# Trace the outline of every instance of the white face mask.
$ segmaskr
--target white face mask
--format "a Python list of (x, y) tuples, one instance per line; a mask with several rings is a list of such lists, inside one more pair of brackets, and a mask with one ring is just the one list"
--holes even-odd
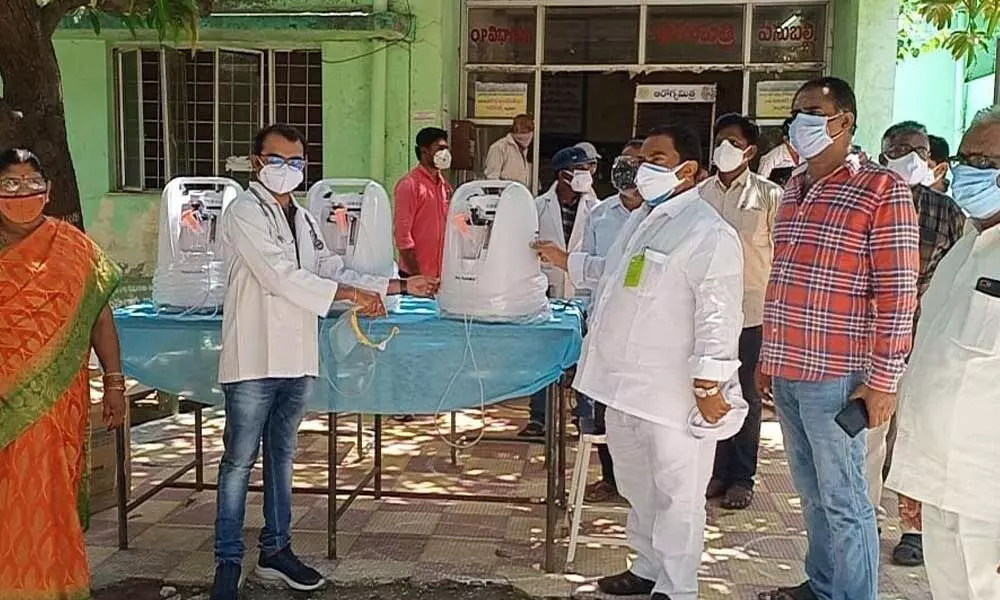
[(436, 168), (440, 170), (446, 170), (450, 168), (452, 161), (452, 155), (448, 149), (441, 149), (434, 154), (433, 159), (433, 163)]
[(592, 186), (593, 180), (591, 172), (588, 170), (574, 170), (570, 184), (573, 191), (577, 193), (584, 193), (590, 190)]
[(922, 158), (915, 152), (911, 152), (902, 157), (894, 159), (887, 159), (887, 164), (888, 168), (900, 175), (909, 185), (927, 184), (928, 177), (933, 183), (933, 174), (926, 160)]
[(646, 162), (642, 164), (638, 169), (635, 182), (639, 193), (648, 205), (655, 207), (668, 199), (673, 192), (683, 181), (675, 174), (686, 162), (673, 169)]
[(715, 150), (713, 157), (713, 161), (721, 173), (729, 173), (738, 169), (744, 164), (745, 150), (742, 150), (733, 145), (729, 140), (724, 140)]
[[(817, 156), (822, 153), (833, 144), (836, 138), (830, 135), (827, 129), (827, 125), (830, 120), (839, 117), (842, 113), (828, 117), (824, 115), (815, 115), (804, 113), (799, 113), (791, 124), (789, 130), (789, 136), (792, 146), (800, 155), (808, 160)], [(841, 132), (837, 137), (844, 134)]]
[(258, 173), (257, 178), (262, 185), (273, 193), (279, 195), (287, 194), (298, 188), (304, 180), (304, 172), (300, 170), (295, 170), (286, 164), (284, 165), (265, 165)]

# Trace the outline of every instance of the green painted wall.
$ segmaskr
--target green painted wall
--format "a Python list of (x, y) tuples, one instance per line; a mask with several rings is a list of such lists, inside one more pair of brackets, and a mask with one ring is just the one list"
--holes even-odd
[[(351, 23), (373, 23), (377, 28), (369, 31), (347, 31), (337, 28), (292, 31), (252, 28), (255, 23), (260, 27), (270, 27), (269, 17), (247, 18), (248, 29), (204, 27), (201, 33), (201, 45), (260, 46), (265, 39), (282, 48), (292, 46), (320, 47), (323, 58), (324, 171), (329, 177), (377, 177), (390, 192), (396, 180), (410, 169), (415, 161), (412, 148), (416, 130), (427, 125), (446, 127), (458, 92), (458, 13), (461, 0), (395, 0), (388, 3), (389, 17)], [(148, 31), (135, 40), (122, 30), (108, 29), (99, 37), (87, 29), (69, 27), (57, 33), (56, 46), (62, 73), (70, 147), (77, 171), (87, 230), (126, 271), (128, 277), (119, 300), (133, 300), (148, 295), (156, 258), (159, 194), (115, 194), (115, 111), (111, 50), (115, 44), (150, 43)], [(371, 8), (373, 3), (342, 0), (227, 0), (234, 10), (253, 11), (338, 9), (359, 5)], [(384, 169), (375, 175), (372, 171), (372, 125), (372, 107), (385, 106), (385, 132), (374, 137), (384, 150)], [(374, 65), (382, 55), (385, 62), (384, 104), (372, 98)], [(412, 8), (413, 40), (400, 39), (407, 29), (398, 26)]]
[(962, 73), (959, 65), (946, 51), (935, 51), (901, 61), (897, 64), (893, 116), (893, 121), (915, 120), (925, 125), (930, 133), (944, 137), (953, 148), (961, 137), (962, 86), (957, 82)]
[(882, 133), (893, 121), (894, 90), (896, 63), (896, 41), (898, 30), (898, 0), (835, 0), (834, 5), (834, 34), (831, 70), (833, 75), (844, 78), (852, 83), (858, 100), (858, 130), (854, 140), (868, 152), (877, 153)]

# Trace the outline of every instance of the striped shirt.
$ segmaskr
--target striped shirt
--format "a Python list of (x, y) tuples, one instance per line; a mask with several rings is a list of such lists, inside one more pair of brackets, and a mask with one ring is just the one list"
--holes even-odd
[(864, 370), (870, 388), (894, 393), (911, 347), (913, 318), (917, 303), (917, 281), (920, 263), (918, 221), (910, 189), (897, 175), (874, 163), (851, 155), (843, 166), (809, 187), (804, 166), (790, 178), (778, 210), (774, 233), (774, 259), (764, 307), (764, 338), (760, 366), (765, 374), (793, 380), (821, 381)]

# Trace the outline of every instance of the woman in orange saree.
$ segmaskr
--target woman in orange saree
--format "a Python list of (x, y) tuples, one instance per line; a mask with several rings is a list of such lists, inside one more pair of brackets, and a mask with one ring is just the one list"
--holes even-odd
[(125, 412), (124, 379), (121, 374), (118, 338), (107, 302), (120, 278), (119, 272), (94, 243), (71, 224), (42, 216), (50, 188), (37, 157), (25, 150), (10, 150), (0, 153), (0, 600), (76, 600), (89, 598), (89, 571), (81, 517), (86, 515), (86, 446), (90, 397), (87, 359), (93, 346), (105, 372), (103, 417), (108, 428), (121, 425)]

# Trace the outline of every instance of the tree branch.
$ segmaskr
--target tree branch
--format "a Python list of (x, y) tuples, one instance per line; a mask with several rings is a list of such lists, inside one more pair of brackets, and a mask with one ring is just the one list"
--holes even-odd
[(59, 25), (64, 17), (72, 11), (92, 3), (90, 0), (51, 0), (42, 10), (41, 22), (42, 26), (42, 30), (47, 36), (51, 36)]

